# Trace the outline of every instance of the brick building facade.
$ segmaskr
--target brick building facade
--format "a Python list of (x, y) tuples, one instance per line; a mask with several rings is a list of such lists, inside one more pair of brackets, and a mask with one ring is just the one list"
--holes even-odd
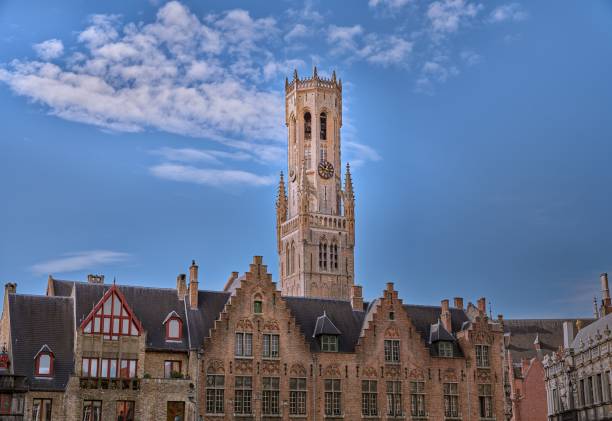
[(320, 78), (315, 70), (313, 77), (285, 82), (288, 140), (288, 181), (281, 177), (276, 205), (280, 289), (273, 281), (261, 257), (255, 257), (243, 276), (233, 271), (223, 291), (202, 291), (195, 262), (189, 267), (189, 284), (186, 275), (178, 275), (175, 288), (149, 288), (105, 283), (102, 276), (90, 276), (87, 282), (65, 281), (49, 277), (46, 296), (19, 295), (14, 284), (6, 285), (0, 339), (5, 350), (0, 356), (0, 420), (10, 416), (12, 420), (120, 421), (323, 420), (504, 420), (504, 333), (502, 316), (492, 320), (487, 314), (485, 298), (464, 307), (463, 299), (442, 300), (438, 307), (403, 303), (392, 282), (385, 285), (378, 298), (365, 302), (360, 285), (354, 283), (355, 199), (349, 165), (341, 188), (340, 130), (342, 123), (342, 85), (333, 73), (331, 80)]

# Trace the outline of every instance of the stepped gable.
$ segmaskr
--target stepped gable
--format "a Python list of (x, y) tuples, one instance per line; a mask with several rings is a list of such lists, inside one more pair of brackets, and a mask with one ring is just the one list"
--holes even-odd
[[(73, 353), (74, 343), (73, 331), (74, 327), (73, 308), (73, 300), (68, 297), (56, 297), (9, 294), (10, 327), (11, 331), (13, 369), (15, 374), (27, 376), (31, 390), (52, 391), (64, 391), (73, 367), (74, 357)], [(48, 378), (34, 378), (34, 372), (35, 367), (34, 360), (36, 355), (46, 345), (54, 354), (53, 376)]]

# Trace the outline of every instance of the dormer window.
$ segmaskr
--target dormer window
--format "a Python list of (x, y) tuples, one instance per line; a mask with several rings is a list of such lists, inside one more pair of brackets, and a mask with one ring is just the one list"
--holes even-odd
[(324, 352), (338, 352), (338, 337), (335, 335), (321, 335), (321, 350)]
[(166, 341), (178, 341), (182, 340), (182, 330), (183, 324), (182, 320), (178, 314), (173, 310), (166, 318), (163, 323), (165, 325), (166, 333)]
[(104, 295), (81, 325), (83, 333), (88, 334), (103, 334), (105, 339), (118, 340), (119, 336), (138, 336), (142, 331), (140, 323), (136, 318), (127, 303), (123, 295), (114, 284)]
[(440, 357), (449, 357), (449, 358), (453, 357), (453, 346), (451, 342), (444, 341), (440, 341), (439, 343), (438, 341), (438, 353)]
[(35, 355), (35, 377), (53, 377), (54, 354), (47, 345), (44, 345), (39, 352)]

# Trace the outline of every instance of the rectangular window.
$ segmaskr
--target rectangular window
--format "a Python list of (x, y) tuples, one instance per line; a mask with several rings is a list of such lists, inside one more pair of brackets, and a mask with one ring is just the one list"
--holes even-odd
[(263, 357), (270, 358), (279, 358), (279, 335), (273, 334), (263, 334)]
[(411, 384), (411, 415), (414, 417), (426, 417), (425, 402), (425, 383), (421, 382), (413, 381)]
[(441, 357), (453, 357), (453, 346), (451, 342), (448, 342), (442, 341), (438, 343), (438, 349), (440, 358)]
[(134, 401), (117, 401), (116, 420), (119, 421), (134, 421), (134, 415), (135, 405)]
[(290, 415), (306, 415), (306, 378), (290, 378)]
[(119, 377), (124, 378), (135, 378), (136, 376), (137, 360), (121, 360), (120, 362), (120, 366)]
[(83, 403), (83, 417), (82, 421), (101, 421), (102, 401), (94, 400), (84, 400)]
[(52, 399), (33, 399), (32, 421), (51, 421), (52, 411)]
[(592, 376), (587, 378), (587, 404), (589, 405), (593, 404), (594, 401), (593, 396), (594, 389), (593, 384), (593, 378)]
[(559, 411), (559, 407), (558, 402), (559, 404), (559, 398), (558, 391), (557, 389), (553, 389), (552, 392), (552, 405), (553, 413), (557, 413)]
[(182, 373), (182, 365), (181, 361), (177, 360), (168, 360), (164, 361), (164, 377), (167, 378), (174, 378), (179, 377)]
[(81, 377), (91, 377), (93, 378), (98, 377), (98, 358), (82, 358), (82, 370)]
[(443, 383), (444, 401), (444, 409), (445, 417), (450, 418), (459, 418), (459, 407), (458, 384), (456, 383)]
[(118, 378), (118, 359), (100, 359), (100, 371), (99, 376), (103, 378)]
[(401, 416), (403, 413), (402, 397), (401, 388), (401, 381), (387, 381), (386, 385), (387, 387), (387, 414), (390, 416)]
[(491, 384), (479, 384), (478, 387), (479, 398), (480, 418), (493, 418), (493, 403), (492, 388)]
[(333, 335), (322, 335), (321, 338), (321, 350), (324, 352), (337, 352), (338, 350), (338, 340), (337, 336)]
[(310, 148), (310, 146), (307, 146), (305, 150), (305, 165), (306, 169), (310, 169), (311, 167), (312, 157), (311, 159), (312, 155)]
[(602, 380), (602, 376), (600, 372), (596, 377), (595, 397), (595, 401), (599, 403), (603, 401), (603, 393)]
[(610, 371), (606, 371), (604, 374), (603, 379), (603, 384), (604, 402), (609, 402), (611, 398), (611, 390), (610, 385), (611, 387), (610, 380)]
[(342, 408), (341, 403), (342, 399), (341, 386), (341, 381), (338, 379), (325, 379), (325, 416), (342, 416)]
[(490, 367), (489, 354), (489, 346), (485, 345), (477, 345), (475, 346), (476, 356), (476, 363), (478, 368), (486, 368)]
[(377, 380), (362, 380), (362, 415), (367, 416), (374, 416), (378, 415), (378, 411), (377, 402), (378, 398), (377, 393)]
[(580, 379), (579, 384), (579, 401), (581, 406), (587, 405), (586, 404), (586, 398), (585, 387), (585, 383), (584, 379)]
[(245, 356), (249, 357), (252, 356), (252, 333), (235, 333), (235, 355), (240, 357)]
[(279, 399), (280, 401), (279, 378), (277, 377), (263, 377), (263, 382), (262, 410), (264, 414), (269, 415), (275, 415), (279, 414)]
[[(0, 393), (0, 415), (12, 415), (14, 416), (19, 415), (23, 415), (24, 409), (24, 395), (15, 393), (16, 394), (6, 393)], [(21, 417), (17, 418), (14, 419), (22, 419)], [(1, 416), (0, 419), (4, 419)]]
[(390, 362), (395, 363), (400, 361), (400, 340), (384, 340), (384, 346), (385, 362)]
[(234, 409), (234, 413), (239, 414), (252, 414), (252, 377), (248, 376), (237, 376), (235, 379), (235, 390)]
[(206, 380), (206, 412), (210, 414), (218, 413), (219, 414), (224, 413), (224, 375), (207, 375)]

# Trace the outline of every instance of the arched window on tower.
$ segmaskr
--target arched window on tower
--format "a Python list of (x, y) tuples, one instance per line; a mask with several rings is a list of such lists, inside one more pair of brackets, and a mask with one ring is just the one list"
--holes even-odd
[(290, 258), (290, 268), (291, 266), (290, 272), (292, 275), (295, 271), (295, 245), (292, 241), (291, 247)]
[(287, 242), (286, 246), (285, 255), (285, 275), (289, 275), (291, 273), (290, 270), (290, 246)]
[(311, 115), (308, 111), (304, 115), (304, 138), (308, 140), (311, 139), (312, 126)]
[(334, 241), (330, 246), (330, 270), (334, 270), (338, 269), (338, 247), (336, 242)]
[(327, 254), (328, 250), (328, 246), (326, 240), (322, 240), (319, 245), (319, 268), (323, 270), (327, 270), (328, 264), (328, 256)]
[(311, 155), (311, 150), (309, 145), (308, 144), (305, 148), (305, 165), (306, 169), (310, 169), (311, 165), (311, 160), (312, 162)]
[(325, 112), (320, 113), (320, 140), (326, 140), (327, 128), (327, 116)]

